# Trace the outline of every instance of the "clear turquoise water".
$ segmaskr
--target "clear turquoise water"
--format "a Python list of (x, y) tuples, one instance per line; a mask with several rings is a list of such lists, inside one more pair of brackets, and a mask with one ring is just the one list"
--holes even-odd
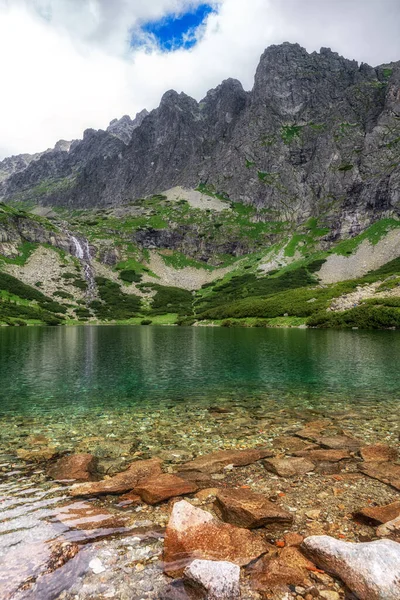
[[(156, 439), (161, 446), (178, 445), (180, 436), (202, 439), (213, 447), (232, 435), (235, 443), (257, 427), (257, 420), (286, 409), (286, 417), (312, 410), (323, 413), (341, 410), (351, 415), (354, 411), (370, 420), (372, 414), (383, 422), (398, 409), (400, 398), (400, 332), (325, 331), (290, 329), (244, 329), (106, 326), (87, 326), (66, 328), (4, 328), (0, 330), (0, 432), (5, 448), (26, 447), (26, 437), (32, 433), (47, 435), (55, 443), (71, 449), (93, 436), (113, 437), (122, 443), (133, 436), (140, 437), (137, 447), (153, 450)], [(209, 407), (215, 404), (232, 407), (231, 424), (241, 419), (242, 426), (223, 431), (218, 422), (215, 429), (209, 422)]]

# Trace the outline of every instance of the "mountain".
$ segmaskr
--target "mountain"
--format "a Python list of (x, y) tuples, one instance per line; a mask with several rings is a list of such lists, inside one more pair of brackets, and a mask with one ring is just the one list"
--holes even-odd
[(60, 143), (39, 155), (11, 157), (0, 164), (0, 324), (49, 323), (96, 321), (179, 323), (204, 322), (269, 326), (400, 327), (400, 62), (374, 67), (347, 60), (328, 49), (309, 54), (297, 44), (270, 46), (262, 55), (252, 90), (247, 93), (239, 82), (229, 78), (199, 102), (182, 93), (166, 91), (157, 110), (113, 120), (105, 131), (86, 130), (81, 140)]
[(238, 81), (229, 79), (213, 90), (199, 103), (186, 95), (170, 91), (164, 95), (158, 108), (150, 113), (140, 113), (133, 122), (128, 116), (111, 123), (106, 131), (86, 131), (82, 140), (72, 144), (69, 152), (47, 152), (18, 172), (11, 174), (1, 186), (2, 200), (12, 202), (16, 199), (44, 204), (79, 207), (110, 206), (161, 192), (179, 185), (192, 188), (200, 184), (235, 201), (270, 210), (272, 219), (301, 221), (307, 218), (329, 214), (329, 225), (337, 233), (357, 233), (381, 214), (398, 214), (400, 207), (399, 189), (400, 185), (399, 149), (400, 145), (400, 62), (374, 68), (345, 59), (328, 49), (309, 54), (296, 43), (269, 47), (261, 57), (252, 91), (246, 93)]

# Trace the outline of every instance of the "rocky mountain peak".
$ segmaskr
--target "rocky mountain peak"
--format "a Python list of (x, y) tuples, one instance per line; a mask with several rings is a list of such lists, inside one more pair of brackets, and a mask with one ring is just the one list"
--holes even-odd
[[(207, 93), (200, 103), (186, 94), (171, 90), (164, 94), (157, 109), (140, 113), (133, 120), (127, 115), (112, 122), (106, 131), (86, 130), (83, 140), (72, 143), (68, 152), (49, 152), (32, 162), (6, 178), (2, 185), (2, 194), (6, 201), (21, 197), (45, 204), (64, 204), (80, 206), (110, 205), (162, 192), (175, 186), (196, 187), (203, 182), (234, 201), (248, 203), (270, 211), (276, 220), (297, 221), (313, 216), (327, 215), (335, 230), (351, 225), (352, 230), (360, 230), (383, 210), (388, 214), (400, 214), (399, 180), (400, 98), (400, 62), (375, 68), (342, 57), (327, 47), (310, 54), (298, 44), (285, 43), (270, 47), (262, 54), (251, 93), (246, 92), (239, 81), (229, 78)], [(46, 192), (38, 195), (37, 188)], [(38, 185), (46, 179), (46, 186)]]
[(115, 119), (111, 121), (109, 126), (106, 131), (122, 140), (126, 145), (130, 142), (132, 134), (135, 128), (139, 127), (142, 123), (145, 117), (149, 115), (149, 113), (145, 108), (141, 112), (137, 113), (135, 118), (132, 120), (129, 115), (125, 115), (119, 119)]

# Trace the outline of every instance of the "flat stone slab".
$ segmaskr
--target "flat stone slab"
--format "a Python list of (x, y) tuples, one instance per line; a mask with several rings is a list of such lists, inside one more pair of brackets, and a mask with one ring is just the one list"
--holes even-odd
[(314, 463), (302, 457), (291, 457), (289, 458), (276, 458), (263, 460), (264, 467), (269, 471), (283, 477), (287, 477), (304, 474), (314, 470)]
[(312, 462), (318, 462), (322, 461), (327, 462), (339, 462), (339, 461), (352, 458), (348, 450), (334, 449), (319, 449), (321, 450), (299, 451), (294, 453), (295, 456), (300, 457), (306, 458)]
[(245, 566), (266, 552), (269, 546), (260, 537), (246, 529), (239, 528), (219, 521), (208, 512), (193, 506), (189, 503), (183, 500), (174, 504), (170, 519), (166, 529), (164, 548), (164, 569), (167, 574), (173, 576), (180, 576), (189, 563), (196, 559), (231, 562), (239, 566)]
[(204, 473), (211, 474), (220, 472), (228, 465), (232, 465), (236, 467), (249, 465), (255, 463), (263, 458), (273, 456), (271, 449), (261, 448), (256, 449), (240, 450), (222, 450), (210, 454), (199, 456), (192, 461), (186, 463), (180, 467), (180, 471), (200, 471)]
[(386, 462), (395, 461), (398, 457), (398, 452), (396, 448), (383, 444), (376, 444), (362, 447), (360, 451), (362, 457), (365, 462)]
[(386, 523), (400, 516), (400, 501), (397, 501), (388, 505), (372, 507), (367, 507), (360, 510), (355, 513), (355, 518), (360, 516), (381, 524)]
[(135, 487), (134, 492), (140, 496), (145, 503), (153, 505), (164, 501), (170, 498), (184, 495), (194, 493), (200, 488), (192, 482), (187, 481), (173, 474), (160, 474), (144, 480), (139, 486)]
[(327, 536), (312, 536), (305, 539), (302, 546), (317, 566), (339, 577), (360, 600), (400, 600), (400, 544), (390, 540), (382, 540), (365, 543), (349, 543)]
[(384, 483), (393, 487), (398, 490), (400, 490), (400, 466), (392, 463), (386, 462), (372, 462), (359, 465), (359, 470), (366, 475), (370, 477), (378, 480)]
[(69, 481), (74, 480), (83, 482), (92, 480), (97, 466), (97, 458), (87, 453), (81, 453), (62, 457), (53, 465), (47, 470), (47, 475), (53, 479), (60, 481)]
[(132, 462), (128, 469), (112, 477), (96, 482), (77, 484), (71, 487), (70, 491), (70, 495), (74, 497), (108, 494), (115, 494), (127, 492), (133, 490), (141, 481), (154, 475), (162, 474), (160, 459), (151, 459), (147, 460)]
[(350, 451), (358, 451), (362, 445), (361, 441), (358, 440), (345, 435), (339, 435), (335, 436), (322, 436), (317, 438), (316, 441), (319, 444), (324, 448), (331, 449), (346, 449)]
[(59, 508), (54, 518), (71, 528), (83, 530), (90, 530), (102, 528), (116, 528), (125, 527), (129, 517), (125, 516), (120, 516), (110, 512), (104, 508), (99, 508), (87, 502), (73, 502), (72, 504)]
[(254, 589), (260, 591), (269, 591), (275, 588), (290, 586), (301, 586), (308, 577), (311, 571), (315, 571), (315, 565), (301, 553), (298, 548), (293, 546), (282, 549), (279, 553), (266, 555), (258, 561), (249, 569), (251, 584)]
[(196, 587), (198, 587), (207, 594), (207, 600), (239, 600), (240, 596), (240, 588), (239, 584), (240, 578), (240, 567), (230, 562), (222, 561), (195, 560), (184, 570), (184, 577)]
[(293, 516), (278, 505), (267, 500), (264, 495), (245, 489), (221, 489), (217, 491), (215, 504), (224, 521), (237, 526), (251, 529), (265, 526), (271, 523), (291, 523), (293, 520)]
[(318, 445), (311, 443), (308, 441), (295, 436), (283, 435), (284, 436), (279, 436), (273, 439), (272, 444), (274, 448), (278, 448), (283, 449), (291, 453), (292, 452), (311, 449), (318, 449)]

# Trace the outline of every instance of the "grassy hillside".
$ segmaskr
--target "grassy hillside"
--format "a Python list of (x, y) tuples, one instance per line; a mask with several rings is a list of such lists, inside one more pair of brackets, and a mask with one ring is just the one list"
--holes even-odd
[[(208, 197), (222, 201), (218, 209), (194, 206), (183, 198), (172, 201), (163, 194), (108, 210), (75, 211), (59, 210), (45, 218), (17, 208), (0, 206), (0, 324), (14, 325), (35, 324), (63, 324), (111, 322), (138, 324), (217, 324), (225, 326), (288, 326), (384, 328), (400, 326), (400, 263), (396, 243), (400, 221), (389, 217), (376, 222), (357, 236), (334, 243), (329, 241), (330, 230), (323, 219), (309, 219), (293, 231), (288, 223), (273, 220), (274, 215), (243, 205), (233, 204), (211, 191), (202, 189), (202, 203)], [(335, 256), (344, 264), (352, 259), (355, 277), (334, 283), (326, 283), (326, 275)], [(93, 274), (93, 286), (87, 278), (87, 264), (73, 255), (72, 235), (89, 241), (91, 255), (90, 270)], [(369, 260), (379, 268), (364, 272)]]

